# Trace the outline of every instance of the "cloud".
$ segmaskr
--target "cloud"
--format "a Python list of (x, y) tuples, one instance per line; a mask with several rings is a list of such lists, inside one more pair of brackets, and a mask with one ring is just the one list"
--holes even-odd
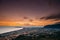
[(28, 19), (28, 17), (23, 17), (24, 19)]
[(29, 19), (30, 22), (34, 21), (32, 20), (34, 19)]
[(48, 19), (60, 20), (60, 13), (56, 14), (54, 16), (54, 14), (44, 17), (39, 18), (41, 19), (50, 20)]
[(55, 24), (60, 24), (60, 22), (56, 22)]

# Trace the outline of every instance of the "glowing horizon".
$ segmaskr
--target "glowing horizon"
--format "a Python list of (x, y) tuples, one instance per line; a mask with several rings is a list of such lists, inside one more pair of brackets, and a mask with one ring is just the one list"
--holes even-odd
[(27, 20), (28, 21), (22, 20), (24, 21), (0, 21), (0, 26), (43, 26), (53, 24), (57, 22), (60, 22), (60, 19), (59, 21), (49, 20), (35, 20), (31, 21)]
[(60, 22), (60, 2), (57, 0), (50, 0), (52, 1), (48, 0), (44, 1), (46, 0), (1, 0), (0, 3), (1, 7), (0, 8), (1, 12), (0, 10), (0, 26), (43, 26), (56, 23), (56, 22)]

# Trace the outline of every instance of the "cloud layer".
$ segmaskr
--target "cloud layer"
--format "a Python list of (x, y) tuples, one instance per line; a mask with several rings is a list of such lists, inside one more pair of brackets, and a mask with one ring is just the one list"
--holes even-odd
[(46, 16), (47, 17), (41, 17), (40, 19), (50, 20), (48, 19), (60, 20), (60, 13), (55, 14), (54, 16), (54, 14)]

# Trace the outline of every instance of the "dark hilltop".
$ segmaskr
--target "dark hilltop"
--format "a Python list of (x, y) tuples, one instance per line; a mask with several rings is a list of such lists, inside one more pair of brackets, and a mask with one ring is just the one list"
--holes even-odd
[(45, 28), (60, 28), (60, 22), (50, 25), (47, 25), (43, 27)]

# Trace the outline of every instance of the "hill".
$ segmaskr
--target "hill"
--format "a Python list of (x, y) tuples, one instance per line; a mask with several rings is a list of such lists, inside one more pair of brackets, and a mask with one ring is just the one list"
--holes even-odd
[(60, 21), (59, 23), (51, 24), (53, 25), (47, 25), (43, 27), (45, 28), (60, 28)]

